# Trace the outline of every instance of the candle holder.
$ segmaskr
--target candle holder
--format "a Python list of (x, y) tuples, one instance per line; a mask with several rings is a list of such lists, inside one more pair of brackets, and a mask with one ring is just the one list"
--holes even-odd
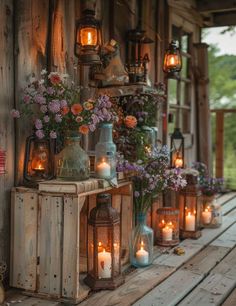
[(100, 126), (100, 133), (99, 142), (96, 144), (95, 149), (95, 173), (97, 178), (107, 179), (109, 180), (115, 177), (116, 177), (116, 146), (113, 141), (112, 134), (112, 123), (102, 123)]
[(120, 236), (120, 219), (119, 214), (115, 209), (111, 207), (111, 194), (99, 194), (97, 197), (97, 202), (96, 207), (91, 210), (88, 222), (88, 274), (85, 279), (86, 284), (94, 290), (103, 289), (114, 289), (123, 283), (124, 283), (124, 279), (121, 273), (121, 258), (120, 254), (121, 250), (120, 245), (121, 245)]
[(146, 214), (140, 212), (137, 216), (137, 223), (136, 227), (132, 230), (130, 241), (130, 260), (132, 265), (136, 267), (143, 267), (147, 266), (151, 264), (153, 260), (153, 230), (146, 225)]
[(221, 205), (217, 203), (215, 196), (215, 195), (210, 196), (202, 195), (202, 200), (201, 219), (201, 224), (203, 227), (214, 228), (220, 227), (222, 224), (222, 214)]
[(157, 208), (157, 220), (158, 224), (157, 231), (157, 244), (163, 246), (174, 246), (178, 244), (179, 242), (179, 210), (175, 208), (169, 207), (165, 207), (161, 208)]
[(174, 132), (171, 136), (171, 140), (170, 161), (170, 167), (173, 168), (184, 168), (184, 138), (179, 128), (175, 128)]
[(180, 238), (191, 238), (196, 239), (201, 236), (200, 226), (201, 200), (201, 192), (198, 186), (198, 176), (191, 174), (184, 174), (184, 172), (181, 174), (186, 177), (187, 185), (179, 193), (179, 199), (180, 223)]

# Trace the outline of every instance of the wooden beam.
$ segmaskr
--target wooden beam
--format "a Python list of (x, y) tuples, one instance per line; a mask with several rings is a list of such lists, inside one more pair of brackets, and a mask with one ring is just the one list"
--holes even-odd
[(217, 27), (220, 26), (227, 26), (236, 25), (236, 11), (232, 11), (230, 12), (229, 12), (213, 14), (213, 25)]
[(224, 112), (217, 112), (216, 115), (216, 177), (218, 178), (223, 177), (224, 161)]
[(235, 0), (223, 0), (225, 1), (219, 0), (210, 1), (208, 0), (199, 0), (201, 1), (197, 1), (197, 9), (198, 11), (206, 13), (207, 12), (219, 12), (236, 10), (236, 4)]

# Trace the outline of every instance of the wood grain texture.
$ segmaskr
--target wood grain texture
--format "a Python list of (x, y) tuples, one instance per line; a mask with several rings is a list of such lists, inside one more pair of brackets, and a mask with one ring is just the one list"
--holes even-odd
[(222, 305), (223, 306), (232, 306), (236, 305), (236, 287), (229, 296)]

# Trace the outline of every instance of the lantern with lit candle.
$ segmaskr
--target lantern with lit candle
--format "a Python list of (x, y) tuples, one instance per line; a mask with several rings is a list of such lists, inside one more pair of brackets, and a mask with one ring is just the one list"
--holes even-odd
[(198, 185), (198, 176), (193, 174), (185, 174), (183, 170), (182, 175), (186, 178), (187, 184), (179, 193), (179, 200), (178, 202), (180, 214), (180, 234), (181, 238), (193, 238), (198, 239), (201, 235), (200, 227), (201, 209), (201, 192)]
[(163, 67), (163, 71), (166, 73), (168, 73), (168, 76), (172, 76), (181, 71), (182, 66), (182, 62), (181, 55), (179, 48), (178, 49), (177, 44), (175, 41), (171, 41), (168, 48), (165, 53)]
[(184, 168), (184, 138), (179, 128), (175, 128), (174, 132), (171, 136), (171, 140), (170, 159), (170, 164), (171, 168)]
[(88, 274), (84, 281), (94, 290), (103, 289), (114, 289), (123, 283), (124, 279), (121, 274), (121, 258), (120, 253), (121, 249), (120, 232), (120, 218), (119, 214), (111, 205), (111, 194), (98, 194), (96, 207), (91, 210), (88, 222)]
[(80, 63), (85, 65), (96, 64), (100, 63), (100, 59), (99, 52), (101, 44), (101, 35), (100, 22), (95, 19), (95, 11), (90, 9), (86, 9), (82, 12), (83, 16), (77, 23), (76, 28), (76, 36), (75, 53), (78, 58)]
[(215, 228), (221, 226), (222, 222), (222, 211), (221, 206), (217, 201), (215, 197), (215, 195), (210, 196), (202, 195), (202, 200), (201, 219), (201, 225), (204, 227)]
[(38, 139), (34, 136), (29, 136), (26, 141), (25, 157), (24, 162), (24, 180), (26, 184), (35, 185), (39, 181), (52, 179), (54, 175), (54, 160), (53, 147), (53, 143), (46, 139)]
[(158, 224), (157, 231), (157, 243), (158, 245), (167, 246), (173, 246), (178, 244), (179, 242), (179, 210), (175, 208), (169, 207), (164, 207), (162, 208), (158, 208), (157, 211), (157, 220)]

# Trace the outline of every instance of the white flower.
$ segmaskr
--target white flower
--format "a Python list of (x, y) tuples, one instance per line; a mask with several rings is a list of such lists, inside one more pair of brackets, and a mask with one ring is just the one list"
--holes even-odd
[(44, 68), (41, 72), (41, 74), (42, 76), (47, 74), (47, 70), (45, 69)]

